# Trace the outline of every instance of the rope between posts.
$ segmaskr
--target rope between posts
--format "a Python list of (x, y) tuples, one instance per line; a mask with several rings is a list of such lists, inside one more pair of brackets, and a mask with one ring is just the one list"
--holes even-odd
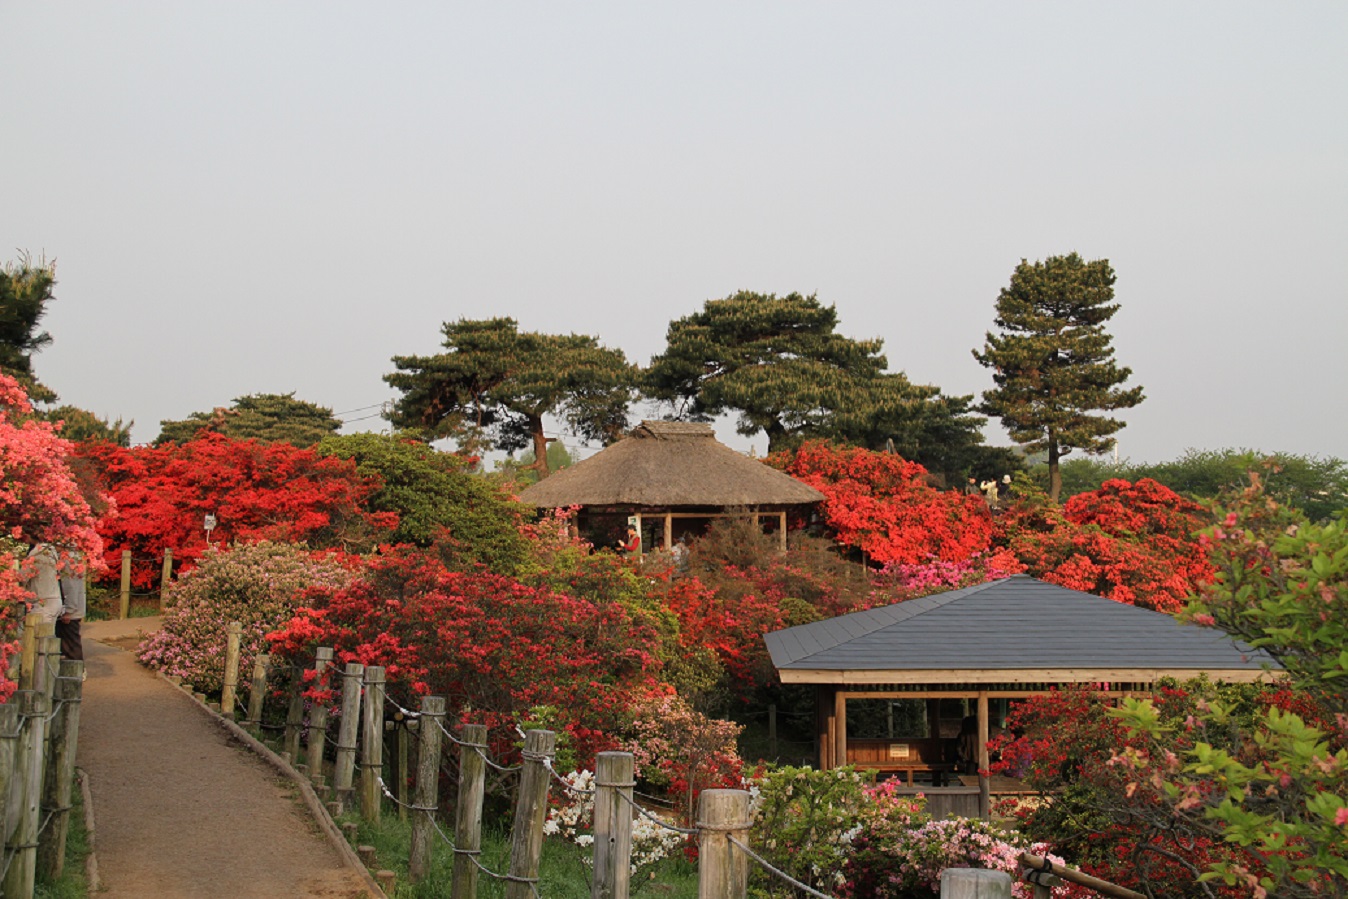
[(684, 828), (672, 825), (644, 809), (625, 793), (620, 790), (617, 794), (620, 798), (631, 806), (637, 813), (663, 828), (667, 830), (685, 835), (696, 835), (699, 831), (695, 828)]
[(538, 878), (526, 878), (508, 874), (501, 874), (488, 868), (479, 860), (480, 850), (460, 849), (441, 827), (433, 814), (426, 811), (433, 828), (455, 855), (462, 855), (468, 858), (481, 872), (498, 881), (508, 881), (528, 884), (535, 899), (540, 899), (537, 888)]
[(378, 777), (377, 780), (380, 788), (384, 795), (396, 805), (400, 807), (415, 811), (420, 811), (429, 813), (433, 813), (439, 810), (437, 806), (426, 807), (400, 801), (389, 789), (382, 777)]
[(523, 766), (503, 766), (491, 759), (486, 753), (487, 746), (483, 744), (471, 743), (459, 739), (446, 728), (442, 720), (438, 717), (434, 720), (444, 736), (454, 744), (461, 747), (473, 749), (476, 754), (480, 756), (486, 765), (501, 773), (513, 773), (521, 770)]
[[(592, 796), (596, 794), (597, 790), (580, 788), (573, 785), (557, 772), (553, 766), (551, 758), (543, 757), (543, 766), (548, 772), (552, 779), (556, 781), (561, 787), (574, 795), (581, 796)], [(613, 784), (610, 786), (633, 786), (636, 784)]]
[(733, 837), (728, 837), (728, 842), (742, 851), (766, 870), (796, 888), (818, 899), (833, 899), (835, 898), (812, 888), (775, 867), (751, 849)]

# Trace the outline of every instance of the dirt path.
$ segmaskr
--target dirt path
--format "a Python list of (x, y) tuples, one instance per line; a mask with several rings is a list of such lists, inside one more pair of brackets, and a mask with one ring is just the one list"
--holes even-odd
[(86, 680), (80, 722), (79, 764), (89, 774), (95, 815), (99, 877), (106, 899), (156, 899), (318, 897), (325, 899), (363, 899), (369, 895), (361, 878), (349, 868), (297, 802), (295, 787), (245, 749), (187, 695), (138, 665), (131, 652), (117, 648), (153, 619), (133, 619), (128, 622), (92, 622), (85, 625)]

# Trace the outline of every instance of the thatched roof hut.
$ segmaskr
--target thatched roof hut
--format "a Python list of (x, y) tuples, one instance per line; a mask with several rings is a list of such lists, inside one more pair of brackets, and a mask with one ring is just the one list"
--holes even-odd
[(541, 508), (580, 506), (588, 513), (625, 514), (638, 520), (664, 518), (663, 545), (672, 545), (676, 519), (704, 519), (718, 517), (735, 507), (753, 510), (760, 515), (775, 513), (784, 542), (786, 509), (823, 501), (824, 494), (793, 478), (718, 442), (710, 424), (677, 422), (644, 421), (624, 439), (585, 460), (556, 472), (521, 492), (520, 500)]

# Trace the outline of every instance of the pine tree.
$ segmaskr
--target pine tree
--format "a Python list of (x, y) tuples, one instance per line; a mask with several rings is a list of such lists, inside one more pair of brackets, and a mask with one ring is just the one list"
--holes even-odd
[(1077, 448), (1091, 454), (1105, 452), (1115, 444), (1112, 435), (1124, 426), (1123, 421), (1096, 413), (1133, 407), (1144, 399), (1142, 387), (1120, 388), (1132, 371), (1114, 363), (1111, 337), (1103, 326), (1120, 307), (1113, 302), (1115, 275), (1107, 259), (1086, 262), (1076, 253), (1030, 264), (1023, 259), (998, 297), (995, 324), (1001, 333), (988, 333), (983, 351), (974, 350), (975, 359), (993, 370), (995, 389), (983, 392), (982, 412), (1000, 418), (1013, 440), (1029, 452), (1048, 452), (1051, 498), (1056, 502), (1061, 492), (1060, 458)]
[(54, 403), (58, 396), (34, 377), (31, 356), (52, 342), (51, 336), (37, 327), (46, 311), (46, 304), (54, 299), (55, 265), (44, 260), (35, 263), (25, 254), (19, 262), (0, 265), (0, 373), (10, 374), (23, 386), (32, 402)]

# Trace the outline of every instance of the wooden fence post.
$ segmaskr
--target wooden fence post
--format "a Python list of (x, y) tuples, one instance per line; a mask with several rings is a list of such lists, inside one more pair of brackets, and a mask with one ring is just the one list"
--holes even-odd
[(941, 899), (1012, 899), (1012, 879), (1006, 872), (984, 869), (949, 868), (941, 873), (940, 894)]
[(19, 803), (10, 803), (13, 785), (18, 779), (18, 751), (20, 742), (22, 722), (17, 696), (13, 701), (0, 705), (0, 849), (4, 846), (17, 821)]
[(556, 733), (546, 730), (531, 730), (526, 735), (518, 797), (512, 830), (509, 875), (504, 894), (505, 899), (531, 899), (538, 872), (543, 836), (543, 826), (547, 811), (547, 798), (550, 781), (549, 765), (555, 749)]
[(401, 712), (395, 712), (394, 728), (395, 756), (392, 764), (395, 794), (397, 798), (398, 814), (401, 821), (409, 820), (406, 805), (409, 801), (409, 746), (410, 734), (417, 722), (405, 720)]
[(382, 772), (383, 742), (383, 711), (385, 692), (385, 668), (372, 665), (364, 670), (365, 702), (363, 713), (361, 805), (363, 819), (375, 824), (380, 820), (381, 802), (380, 780)]
[[(307, 736), (306, 762), (309, 767), (311, 777), (321, 777), (323, 773), (323, 760), (328, 712), (328, 703), (316, 701), (310, 713), (310, 721)], [(321, 690), (322, 676), (333, 660), (334, 650), (330, 647), (318, 647), (316, 651), (314, 689)]]
[(21, 779), (19, 786), (19, 815), (17, 824), (8, 843), (12, 857), (0, 891), (0, 895), (18, 897), (32, 897), (35, 880), (37, 839), (40, 827), (44, 748), (49, 701), (45, 694), (37, 689), (16, 694), (11, 701), (18, 700), (23, 722), (15, 775)]
[(131, 569), (132, 555), (130, 550), (123, 550), (121, 560), (120, 605), (120, 611), (119, 618), (123, 620), (129, 618), (131, 585)]
[(729, 840), (732, 836), (747, 845), (750, 819), (750, 793), (741, 790), (709, 789), (700, 794), (697, 826), (699, 830), (699, 899), (740, 899), (747, 894), (748, 872), (748, 856), (731, 845)]
[(40, 614), (30, 614), (25, 617), (23, 627), (19, 678), (17, 687), (20, 691), (33, 689), (37, 662), (39, 641), (42, 635), (44, 620)]
[(593, 899), (625, 899), (629, 896), (633, 811), (630, 804), (635, 783), (633, 754), (624, 752), (600, 752), (596, 758), (596, 791), (593, 817), (594, 827), (594, 872), (591, 895)]
[(62, 660), (54, 696), (60, 706), (51, 724), (49, 761), (47, 767), (44, 805), (51, 815), (49, 823), (39, 837), (38, 869), (45, 880), (55, 880), (62, 876), (68, 831), (78, 739), (84, 665), (82, 661)]
[(361, 663), (348, 663), (345, 667), (340, 721), (337, 741), (334, 777), (335, 799), (345, 807), (353, 791), (354, 772), (360, 720), (361, 692), (364, 667)]
[(477, 892), (478, 870), (474, 860), (481, 850), (481, 828), (485, 789), (485, 753), (487, 749), (487, 729), (485, 725), (467, 724), (460, 729), (460, 773), (456, 815), (455, 844), (456, 850), (454, 861), (451, 894), (452, 899), (475, 899)]
[[(38, 647), (37, 669), (34, 680), (34, 689), (44, 693), (47, 698), (49, 709), (55, 691), (60, 662), (60, 639), (54, 636), (54, 623), (44, 623)], [(47, 727), (48, 735), (51, 727)]]
[(417, 812), (412, 819), (408, 877), (411, 883), (421, 882), (430, 869), (432, 828), (434, 811), (428, 811), (438, 806), (438, 793), (442, 736), (440, 721), (445, 715), (445, 697), (425, 696), (421, 699), (416, 781), (413, 803)]
[(248, 710), (245, 725), (254, 728), (260, 728), (266, 695), (269, 663), (271, 657), (267, 654), (259, 654), (254, 660), (250, 689)]
[(173, 566), (173, 552), (171, 548), (166, 548), (164, 552), (163, 564), (161, 572), (160, 599), (161, 609), (164, 608), (164, 595), (171, 581)]
[(224, 663), (224, 674), (221, 701), (221, 714), (229, 719), (233, 717), (236, 698), (240, 661), (240, 651), (242, 624), (238, 621), (230, 621), (227, 631), (227, 642)]
[(293, 682), (290, 686), (290, 691), (284, 735), (284, 753), (288, 756), (291, 766), (298, 766), (300, 762), (300, 750), (304, 716), (303, 683), (302, 669), (297, 665), (291, 665)]

